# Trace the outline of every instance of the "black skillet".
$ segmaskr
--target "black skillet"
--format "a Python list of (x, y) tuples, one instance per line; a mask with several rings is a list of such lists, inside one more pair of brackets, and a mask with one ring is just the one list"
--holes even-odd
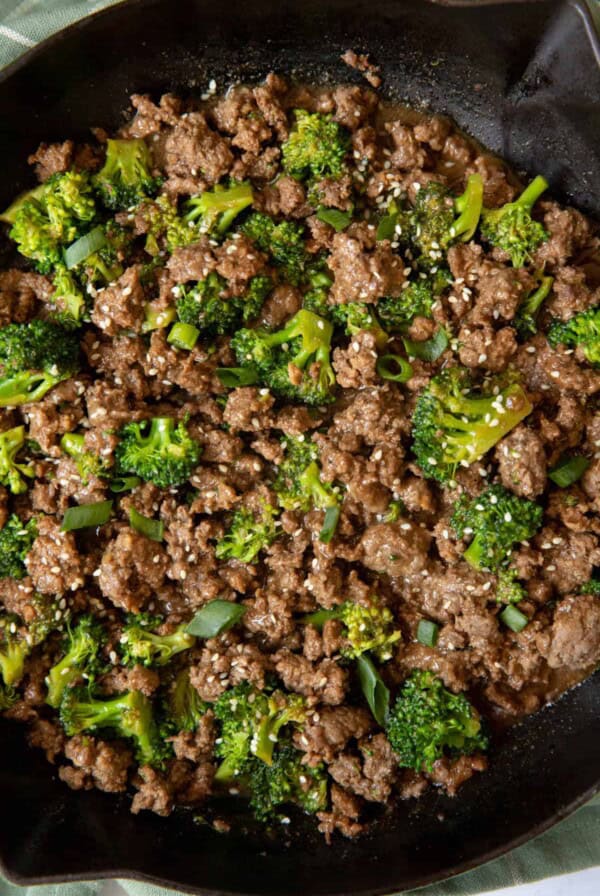
[[(132, 0), (67, 29), (21, 59), (0, 77), (0, 203), (6, 205), (15, 193), (32, 181), (24, 159), (41, 141), (83, 136), (91, 125), (118, 126), (132, 91), (200, 93), (214, 77), (220, 89), (237, 79), (259, 79), (272, 69), (314, 82), (359, 81), (338, 59), (348, 47), (369, 51), (384, 70), (386, 96), (451, 114), (469, 133), (528, 173), (545, 173), (555, 193), (598, 216), (600, 212), (600, 45), (583, 2), (531, 2), (449, 8), (421, 0), (300, 0), (225, 0)], [(69, 792), (38, 753), (25, 750), (22, 728), (3, 722), (0, 744), (0, 870), (20, 884), (112, 877), (142, 878), (194, 893), (277, 894), (385, 894), (418, 886), (470, 869), (533, 837), (569, 813), (600, 789), (600, 677), (599, 673), (558, 702), (497, 739), (491, 753), (490, 771), (469, 781), (454, 800), (433, 791), (419, 801), (405, 802), (367, 838), (351, 843), (340, 839), (328, 848), (309, 822), (282, 828), (279, 838), (237, 833), (224, 837), (186, 815), (163, 820), (146, 813), (134, 818), (125, 803), (105, 794)]]

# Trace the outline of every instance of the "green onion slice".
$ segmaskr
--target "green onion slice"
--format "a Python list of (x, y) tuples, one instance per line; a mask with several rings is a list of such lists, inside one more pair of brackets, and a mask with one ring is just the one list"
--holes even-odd
[(503, 623), (514, 632), (519, 633), (526, 627), (530, 619), (516, 607), (513, 605), (507, 605), (499, 615)]
[(107, 243), (107, 239), (103, 226), (98, 226), (67, 247), (64, 253), (64, 259), (66, 267), (70, 270), (75, 267), (86, 259), (93, 253), (102, 248)]
[(387, 214), (379, 222), (376, 233), (376, 241), (387, 240), (393, 240), (395, 235), (395, 231), (397, 220), (397, 216), (393, 214)]
[(325, 513), (323, 525), (319, 535), (319, 540), (323, 543), (328, 544), (332, 539), (336, 530), (340, 516), (340, 508), (338, 504), (327, 507)]
[(590, 461), (585, 457), (581, 456), (566, 456), (561, 458), (555, 467), (548, 473), (548, 477), (557, 485), (562, 488), (566, 488), (578, 481), (590, 465)]
[(369, 656), (363, 653), (357, 660), (357, 668), (360, 685), (373, 716), (380, 726), (384, 726), (389, 713), (390, 693)]
[(435, 334), (431, 339), (424, 341), (414, 341), (407, 338), (403, 339), (405, 349), (410, 357), (414, 357), (427, 362), (432, 362), (437, 360), (443, 353), (449, 345), (449, 339), (447, 333), (443, 328), (439, 328)]
[(163, 540), (164, 534), (164, 521), (145, 517), (139, 513), (136, 509), (132, 507), (129, 513), (129, 519), (131, 527), (136, 531), (151, 540), (159, 542)]
[(149, 305), (146, 310), (146, 315), (141, 328), (143, 333), (148, 333), (160, 329), (164, 329), (176, 319), (176, 311), (174, 307), (169, 307), (158, 310), (151, 308)]
[(418, 624), (417, 631), (417, 641), (425, 646), (432, 647), (436, 646), (439, 634), (439, 625), (431, 620), (421, 619)]
[(180, 349), (190, 351), (194, 348), (200, 335), (200, 331), (192, 325), (180, 322), (173, 325), (167, 338), (169, 343)]
[(310, 624), (320, 631), (326, 622), (340, 617), (340, 608), (327, 609), (321, 608), (313, 612), (302, 617), (301, 620), (304, 624)]
[(126, 476), (116, 477), (110, 481), (109, 487), (111, 491), (118, 494), (130, 491), (137, 487), (142, 481), (139, 477), (132, 475), (130, 476)]
[(186, 630), (190, 634), (202, 638), (212, 638), (228, 630), (241, 620), (245, 613), (247, 608), (242, 605), (219, 599), (215, 599), (209, 602), (196, 613)]
[(342, 231), (348, 227), (352, 220), (352, 213), (338, 209), (321, 206), (317, 209), (316, 217), (321, 221), (331, 226), (338, 232)]
[(376, 364), (376, 370), (379, 376), (383, 379), (401, 383), (407, 382), (413, 376), (413, 368), (407, 360), (396, 354), (386, 354), (379, 357)]
[(256, 370), (250, 367), (246, 368), (238, 367), (240, 368), (217, 368), (215, 372), (221, 383), (225, 386), (231, 388), (235, 388), (240, 386), (251, 385), (258, 382), (258, 374)]
[(61, 527), (62, 531), (72, 531), (87, 528), (94, 528), (105, 524), (111, 517), (113, 503), (112, 499), (99, 502), (68, 508), (64, 515)]

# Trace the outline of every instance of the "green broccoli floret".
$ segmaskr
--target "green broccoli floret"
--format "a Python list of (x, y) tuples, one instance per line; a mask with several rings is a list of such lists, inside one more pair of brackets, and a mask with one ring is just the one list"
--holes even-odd
[(21, 579), (28, 573), (25, 566), (25, 559), (30, 550), (37, 535), (37, 528), (35, 518), (25, 523), (14, 513), (8, 519), (0, 531), (0, 579), (8, 578)]
[(302, 308), (287, 323), (282, 329), (272, 332), (262, 329), (241, 329), (232, 337), (231, 346), (241, 367), (255, 370), (257, 381), (272, 390), (277, 396), (310, 405), (323, 405), (334, 400), (333, 388), (336, 382), (330, 359), (331, 341), (333, 330), (331, 323)]
[(267, 276), (258, 275), (250, 280), (247, 291), (241, 296), (225, 296), (227, 282), (215, 272), (211, 272), (206, 279), (188, 288), (181, 285), (177, 287), (178, 297), (176, 302), (177, 316), (181, 322), (194, 326), (205, 336), (212, 337), (234, 332), (241, 326), (257, 316), (273, 286), (271, 279)]
[(181, 485), (187, 481), (198, 464), (201, 453), (201, 445), (189, 436), (185, 422), (177, 422), (170, 418), (154, 418), (150, 420), (127, 424), (119, 433), (120, 441), (115, 452), (117, 475), (133, 474), (162, 488)]
[(454, 366), (433, 378), (418, 399), (413, 418), (413, 451), (424, 474), (441, 482), (452, 480), (459, 466), (468, 466), (483, 456), (502, 438), (530, 413), (533, 406), (521, 386), (515, 383), (502, 387), (495, 380), (489, 381), (485, 392), (473, 392), (468, 370)]
[(394, 617), (389, 608), (383, 605), (378, 597), (373, 595), (368, 606), (351, 601), (347, 601), (329, 610), (321, 609), (304, 617), (303, 622), (321, 628), (326, 621), (332, 619), (340, 620), (345, 628), (344, 635), (347, 643), (340, 650), (341, 655), (354, 660), (366, 652), (373, 653), (380, 662), (385, 662), (391, 659), (393, 652), (393, 645), (401, 639), (401, 632), (397, 629)]
[(60, 719), (66, 733), (71, 736), (87, 731), (93, 733), (106, 730), (112, 730), (116, 736), (134, 740), (136, 750), (136, 757), (140, 764), (160, 767), (168, 756), (169, 750), (161, 738), (155, 719), (151, 700), (139, 691), (132, 691), (106, 699), (94, 698), (86, 688), (72, 688), (65, 691), (60, 707)]
[(41, 644), (52, 632), (64, 629), (65, 624), (68, 624), (70, 617), (70, 610), (64, 606), (64, 601), (60, 595), (52, 596), (34, 593), (28, 602), (28, 608), (30, 615), (27, 620), (27, 640), (34, 646)]
[(284, 221), (277, 223), (269, 216), (258, 212), (253, 212), (240, 227), (240, 231), (256, 244), (257, 248), (268, 255), (273, 265), (280, 270), (282, 278), (293, 285), (297, 285), (305, 279), (307, 266), (309, 262), (304, 241), (304, 225), (298, 222)]
[(282, 144), (282, 162), (285, 172), (298, 180), (313, 181), (325, 178), (338, 178), (345, 172), (345, 161), (350, 145), (348, 132), (328, 114), (312, 113), (302, 109), (295, 109), (294, 113), (295, 117), (295, 125), (287, 140)]
[(83, 677), (89, 684), (102, 669), (101, 649), (106, 641), (106, 634), (100, 622), (90, 614), (82, 615), (73, 628), (69, 628), (62, 649), (63, 655), (61, 660), (50, 668), (46, 681), (48, 689), (46, 702), (56, 709), (60, 704), (66, 689), (70, 688)]
[(51, 298), (58, 310), (57, 320), (65, 327), (80, 323), (85, 313), (87, 303), (82, 287), (73, 273), (67, 269), (63, 263), (56, 266), (53, 278), (54, 293)]
[(260, 551), (265, 549), (273, 543), (277, 536), (277, 523), (276, 518), (278, 510), (265, 503), (259, 515), (246, 508), (242, 508), (235, 512), (229, 530), (217, 544), (215, 550), (216, 557), (221, 560), (236, 559), (246, 563), (256, 562)]
[(166, 716), (164, 728), (169, 735), (177, 734), (182, 731), (195, 731), (202, 717), (206, 712), (209, 706), (200, 697), (197, 690), (191, 685), (189, 670), (187, 667), (180, 670), (172, 681), (168, 685), (164, 701), (164, 709)]
[(317, 445), (304, 437), (288, 437), (283, 437), (282, 444), (285, 452), (285, 456), (277, 471), (273, 487), (277, 494), (280, 505), (285, 509), (298, 509), (306, 512), (314, 507), (322, 509), (338, 505), (338, 499), (331, 486), (320, 479), (319, 455)]
[(136, 206), (142, 201), (155, 193), (160, 186), (162, 178), (151, 175), (152, 163), (150, 151), (143, 139), (108, 139), (106, 147), (106, 158), (102, 168), (93, 178), (93, 183), (105, 207), (113, 211), (126, 209)]
[(218, 185), (212, 189), (192, 198), (185, 204), (184, 217), (187, 222), (191, 222), (198, 227), (201, 233), (207, 233), (215, 237), (223, 236), (231, 227), (236, 217), (253, 202), (253, 191), (250, 182), (232, 182), (230, 186)]
[[(362, 331), (373, 333), (378, 348), (384, 348), (388, 341), (388, 334), (382, 326), (372, 305), (367, 303), (353, 303), (337, 304), (329, 306), (329, 312), (328, 317), (336, 327), (341, 328), (346, 335), (353, 336)], [(377, 306), (378, 313), (380, 302)]]
[(34, 320), (28, 323), (11, 324), (0, 329), (0, 366), (2, 370), (0, 377), (0, 407), (12, 407), (36, 401), (42, 398), (51, 388), (75, 374), (78, 368), (79, 342), (77, 335), (50, 321)]
[(27, 483), (23, 477), (32, 478), (36, 475), (33, 464), (17, 463), (16, 457), (26, 444), (26, 434), (23, 426), (18, 426), (0, 433), (0, 484), (9, 489), (12, 494), (20, 494), (27, 491)]
[(421, 188), (416, 194), (412, 220), (412, 242), (418, 251), (421, 260), (427, 268), (437, 265), (450, 245), (457, 241), (468, 242), (473, 236), (477, 228), (483, 205), (483, 180), (480, 174), (471, 174), (468, 179), (465, 191), (458, 197), (453, 197), (443, 185), (432, 182)]
[(283, 728), (291, 724), (300, 724), (305, 721), (306, 713), (303, 699), (298, 695), (284, 693), (278, 690), (269, 693), (257, 690), (248, 682), (244, 682), (220, 695), (213, 708), (215, 715), (221, 727), (221, 735), (216, 744), (215, 753), (222, 761), (215, 776), (215, 780), (226, 783), (245, 775), (253, 759), (257, 758), (268, 765), (272, 764), (274, 747)]
[(553, 348), (560, 344), (572, 348), (579, 348), (588, 362), (594, 366), (600, 366), (600, 304), (575, 315), (565, 322), (557, 320), (553, 321), (547, 335), (548, 341)]
[(107, 464), (101, 458), (89, 451), (86, 451), (84, 446), (85, 438), (84, 434), (80, 433), (66, 433), (61, 437), (60, 444), (61, 449), (74, 461), (83, 484), (87, 485), (91, 477), (100, 477), (106, 473), (107, 469)]
[(151, 630), (160, 626), (162, 620), (158, 617), (154, 617), (147, 614), (130, 614), (120, 636), (119, 645), (123, 663), (128, 666), (142, 665), (148, 667), (159, 667), (168, 665), (174, 656), (183, 651), (188, 650), (196, 644), (196, 638), (186, 632), (187, 623), (181, 623), (172, 633), (160, 635)]
[(179, 214), (177, 207), (166, 195), (161, 195), (155, 200), (142, 203), (139, 208), (139, 216), (145, 220), (146, 231), (145, 251), (155, 258), (165, 250), (171, 254), (176, 248), (186, 246), (191, 244), (199, 239), (199, 232), (193, 221), (188, 221)]
[[(74, 267), (87, 291), (92, 287), (104, 287), (116, 281), (122, 274), (124, 270), (123, 264), (129, 257), (132, 244), (131, 234), (123, 228), (117, 225), (113, 220), (97, 230), (99, 234), (98, 240), (99, 246)], [(68, 259), (68, 254), (64, 257)]]
[(431, 318), (435, 297), (430, 279), (420, 279), (411, 283), (396, 297), (386, 297), (377, 302), (377, 313), (384, 328), (391, 332), (403, 332), (408, 328), (415, 317)]
[(252, 762), (248, 778), (250, 793), (250, 805), (258, 821), (267, 822), (276, 819), (278, 806), (292, 803), (311, 815), (326, 809), (328, 797), (328, 779), (325, 766), (321, 763), (314, 767), (303, 764), (302, 754), (288, 742), (277, 748), (271, 766), (259, 761)]
[(475, 498), (463, 493), (456, 503), (451, 522), (459, 538), (472, 535), (472, 541), (463, 556), (472, 567), (479, 569), (485, 568), (495, 572), (507, 564), (514, 544), (530, 539), (541, 526), (543, 517), (543, 508), (537, 503), (517, 496), (501, 485), (493, 485)]
[(400, 766), (411, 768), (417, 771), (431, 771), (435, 762), (446, 755), (470, 754), (476, 751), (487, 749), (488, 739), (482, 731), (479, 714), (463, 694), (453, 694), (429, 671), (414, 670), (404, 683), (389, 716), (387, 724), (387, 735)]
[(516, 569), (509, 567), (498, 570), (497, 577), (496, 602), (503, 604), (514, 604), (519, 602), (528, 595), (522, 583), (519, 581)]
[(589, 581), (579, 587), (579, 593), (584, 594), (588, 594), (600, 597), (600, 578), (593, 577)]
[(0, 218), (11, 225), (10, 237), (16, 242), (20, 254), (34, 261), (39, 272), (46, 274), (62, 261), (63, 249), (70, 244), (87, 229), (96, 216), (96, 209), (89, 177), (85, 172), (68, 171), (62, 174), (55, 174), (44, 184), (18, 198)]
[(549, 237), (543, 226), (532, 218), (531, 214), (533, 207), (541, 195), (548, 187), (547, 181), (542, 176), (537, 176), (515, 201), (508, 203), (497, 209), (483, 209), (481, 224), (481, 234), (488, 242), (506, 252), (510, 257), (512, 265), (520, 268), (530, 259), (532, 254)]
[(539, 285), (527, 295), (520, 305), (514, 318), (513, 325), (517, 332), (520, 338), (524, 340), (536, 334), (537, 330), (537, 317), (540, 309), (543, 303), (550, 293), (554, 280), (552, 276), (543, 276), (539, 278)]
[(0, 674), (5, 685), (11, 687), (19, 683), (24, 673), (25, 660), (32, 650), (33, 644), (27, 637), (27, 633), (18, 617), (13, 614), (3, 614), (0, 618)]

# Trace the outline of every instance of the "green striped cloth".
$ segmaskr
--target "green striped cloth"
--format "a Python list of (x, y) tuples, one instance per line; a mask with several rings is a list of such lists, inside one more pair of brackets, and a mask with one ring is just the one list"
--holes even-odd
[[(419, 896), (468, 896), (596, 866), (600, 864), (600, 798), (597, 798), (562, 823), (532, 842), (513, 851), (504, 857), (444, 883), (418, 890)], [(114, 4), (120, 0), (0, 0), (0, 67), (4, 66), (41, 40), (71, 23), (98, 10)], [(19, 888), (0, 880), (0, 896), (97, 896), (102, 884), (92, 883)], [(135, 882), (119, 881), (130, 896), (163, 896), (174, 892)]]

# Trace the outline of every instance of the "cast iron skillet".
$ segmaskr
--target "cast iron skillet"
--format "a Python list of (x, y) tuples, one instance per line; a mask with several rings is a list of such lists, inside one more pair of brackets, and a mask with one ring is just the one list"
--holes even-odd
[[(131, 91), (200, 93), (214, 76), (220, 88), (237, 79), (257, 80), (273, 69), (318, 82), (360, 80), (337, 59), (344, 49), (368, 50), (383, 67), (387, 96), (448, 113), (482, 142), (530, 173), (545, 173), (555, 193), (598, 215), (600, 208), (600, 159), (597, 136), (600, 131), (600, 48), (583, 2), (530, 2), (453, 8), (434, 6), (424, 0), (301, 0), (228, 0), (219, 4), (202, 0), (134, 0), (79, 23), (29, 53), (0, 77), (0, 200), (5, 206), (15, 193), (32, 182), (24, 159), (41, 141), (83, 135), (91, 125), (118, 126)], [(559, 701), (498, 738), (491, 752), (490, 771), (469, 781), (454, 801), (434, 791), (418, 801), (406, 802), (368, 838), (327, 847), (309, 822), (283, 829), (279, 839), (236, 833), (226, 837), (194, 822), (190, 814), (163, 820), (146, 813), (134, 819), (124, 802), (98, 792), (74, 793), (58, 782), (39, 753), (24, 750), (23, 728), (2, 722), (0, 746), (0, 859), (2, 872), (20, 884), (112, 877), (147, 879), (193, 893), (270, 894), (381, 894), (416, 887), (474, 867), (533, 837), (569, 813), (600, 789), (600, 673)]]

